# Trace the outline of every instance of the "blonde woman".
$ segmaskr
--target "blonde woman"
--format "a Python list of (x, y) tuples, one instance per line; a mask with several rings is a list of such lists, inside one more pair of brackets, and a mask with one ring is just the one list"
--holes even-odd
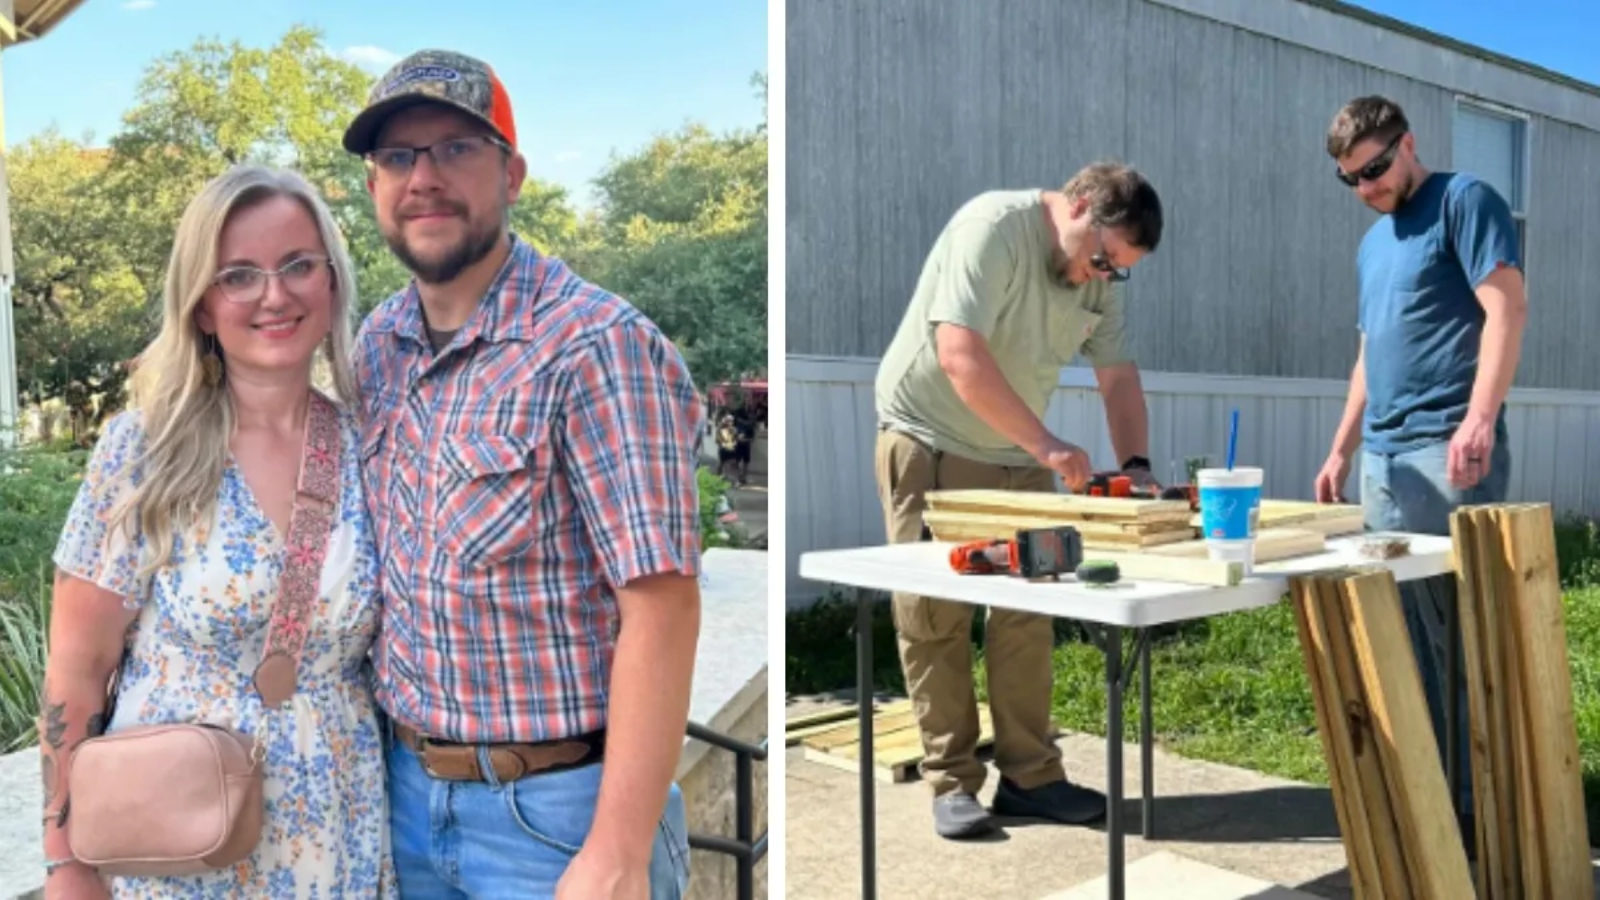
[[(312, 373), (319, 356), (344, 404), (356, 396), (351, 369), (353, 269), (334, 222), (316, 192), (292, 172), (238, 166), (208, 184), (183, 215), (172, 251), (160, 332), (138, 363), (131, 407), (107, 422), (60, 540), (41, 723), (48, 899), (217, 897), (328, 898), (395, 897), (387, 834), (381, 734), (365, 671), (378, 617), (378, 567), (362, 496), (355, 420), (342, 404), (337, 413), (338, 452), (325, 465), (340, 485), (308, 610), (295, 691), (287, 706), (265, 709), (253, 680), (287, 559), (285, 548), (315, 392)], [(72, 858), (61, 810), (70, 828), (69, 766), (72, 752), (86, 737), (129, 727), (169, 722), (221, 724), (264, 740), (265, 811), (260, 840), (246, 860), (190, 877), (106, 876)], [(120, 664), (121, 684), (110, 722), (104, 722), (107, 679)]]

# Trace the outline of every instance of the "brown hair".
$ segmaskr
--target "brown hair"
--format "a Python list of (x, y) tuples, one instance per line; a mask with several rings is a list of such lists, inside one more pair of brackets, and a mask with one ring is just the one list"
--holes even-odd
[(1131, 167), (1120, 163), (1102, 162), (1089, 165), (1078, 172), (1063, 186), (1063, 192), (1069, 199), (1088, 198), (1091, 218), (1099, 224), (1118, 230), (1131, 244), (1148, 252), (1154, 251), (1160, 242), (1163, 228), (1163, 212), (1158, 194), (1145, 178)]
[(1384, 144), (1410, 129), (1409, 124), (1400, 106), (1385, 97), (1373, 95), (1356, 98), (1341, 108), (1335, 116), (1328, 130), (1326, 150), (1336, 160), (1346, 156), (1357, 144), (1374, 137)]

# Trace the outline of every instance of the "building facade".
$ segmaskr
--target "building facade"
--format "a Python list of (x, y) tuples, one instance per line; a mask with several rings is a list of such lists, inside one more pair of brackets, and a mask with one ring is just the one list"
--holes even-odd
[[(1522, 227), (1530, 310), (1522, 358), (1510, 405), (1514, 499), (1552, 502), (1558, 513), (1600, 515), (1600, 474), (1585, 463), (1600, 456), (1600, 358), (1585, 342), (1600, 331), (1600, 253), (1585, 248), (1586, 236), (1600, 234), (1600, 88), (1330, 0), (1010, 0), (996, 5), (945, 0), (791, 0), (786, 23), (786, 544), (790, 604), (803, 606), (822, 591), (796, 575), (800, 552), (883, 542), (884, 528), (872, 478), (873, 382), (877, 362), (901, 318), (928, 248), (951, 213), (975, 193), (996, 188), (1057, 187), (1082, 165), (1104, 157), (1127, 161), (1147, 175), (1163, 197), (1167, 225), (1161, 248), (1138, 266), (1127, 288), (1131, 341), (1145, 377), (1156, 476), (1169, 481), (1171, 461), (1223, 450), (1229, 410), (1241, 412), (1238, 458), (1266, 467), (1269, 496), (1307, 499), (1338, 420), (1357, 345), (1355, 247), (1376, 216), (1335, 179), (1323, 138), (1336, 109), (1356, 95), (1383, 94), (1402, 104), (1412, 124), (1420, 159), (1432, 169), (1472, 171), (1503, 193)], [(1115, 466), (1090, 369), (1066, 368), (1047, 420), (1056, 433), (1088, 448), (1097, 467)]]

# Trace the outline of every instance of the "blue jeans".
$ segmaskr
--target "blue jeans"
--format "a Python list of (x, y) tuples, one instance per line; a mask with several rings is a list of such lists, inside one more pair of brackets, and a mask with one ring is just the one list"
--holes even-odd
[[(1361, 496), (1366, 528), (1372, 530), (1405, 532), (1448, 536), (1450, 515), (1458, 506), (1505, 502), (1508, 491), (1511, 461), (1505, 433), (1497, 434), (1488, 476), (1470, 489), (1460, 490), (1450, 484), (1447, 477), (1448, 444), (1442, 443), (1396, 455), (1363, 451), (1361, 466)], [(1426, 579), (1403, 582), (1398, 586), (1402, 607), (1443, 765), (1446, 757), (1444, 706), (1447, 640), (1453, 637), (1446, 634), (1446, 611), (1456, 602), (1457, 584), (1453, 573)], [(1460, 806), (1464, 814), (1472, 811), (1472, 783), (1467, 692), (1465, 678), (1461, 678), (1457, 712), (1457, 768), (1460, 773)], [(1458, 665), (1465, 656), (1458, 654)]]
[[(387, 779), (391, 840), (401, 896), (407, 900), (465, 900), (469, 898), (552, 898), (560, 878), (588, 835), (596, 805), (603, 763), (562, 771), (532, 775), (514, 782), (455, 782), (433, 779), (412, 750), (391, 739), (387, 751)], [(689, 852), (684, 802), (677, 785), (673, 785), (655, 840), (649, 871), (652, 900), (681, 900), (689, 884)]]

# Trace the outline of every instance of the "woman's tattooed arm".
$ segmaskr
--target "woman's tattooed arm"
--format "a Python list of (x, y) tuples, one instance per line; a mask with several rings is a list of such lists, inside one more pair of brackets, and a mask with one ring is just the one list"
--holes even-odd
[(121, 661), (126, 635), (136, 613), (123, 608), (120, 597), (84, 580), (57, 572), (50, 631), (50, 647), (40, 699), (39, 734), (43, 788), (44, 856), (51, 861), (71, 858), (65, 827), (70, 814), (71, 799), (67, 790), (71, 757), (80, 742), (103, 733), (107, 726), (107, 689), (111, 676)]

